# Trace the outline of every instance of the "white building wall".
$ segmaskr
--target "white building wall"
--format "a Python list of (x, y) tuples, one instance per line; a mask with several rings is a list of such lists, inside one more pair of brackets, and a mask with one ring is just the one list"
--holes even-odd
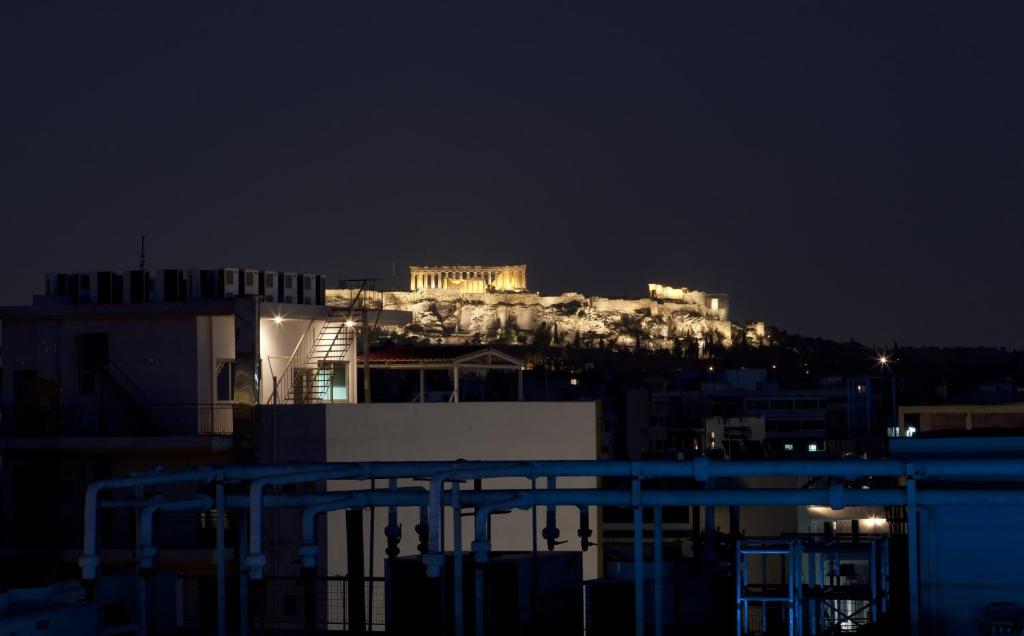
[[(564, 460), (596, 460), (598, 451), (598, 409), (594, 402), (481, 402), (465, 403), (364, 404), (326, 408), (326, 461), (347, 461)], [(526, 510), (493, 517), (492, 546), (494, 550), (531, 551), (531, 514)], [(348, 569), (345, 547), (345, 519), (343, 511), (327, 515), (328, 574), (345, 574)], [(556, 549), (579, 550), (579, 516), (577, 508), (558, 508), (557, 519), (562, 539), (568, 542)], [(413, 528), (419, 523), (419, 510), (399, 509), (399, 522), (402, 526), (401, 555), (417, 554), (418, 538)], [(382, 575), (384, 564), (386, 509), (376, 511), (373, 574)], [(584, 578), (598, 576), (598, 548), (594, 546), (584, 554)], [(485, 480), (484, 488), (529, 488), (530, 482), (525, 479)], [(597, 486), (594, 478), (560, 478), (558, 486), (568, 488), (591, 488)], [(468, 551), (473, 535), (473, 517), (467, 516), (462, 519), (464, 550)], [(544, 525), (544, 508), (538, 510), (538, 549), (547, 550), (540, 533)], [(452, 519), (449, 512), (445, 521), (446, 549), (452, 549)], [(338, 481), (329, 483), (330, 490), (346, 490), (357, 486), (358, 482)], [(365, 546), (370, 546), (369, 512), (364, 514)], [(598, 533), (596, 509), (590, 510), (595, 539)], [(425, 486), (424, 482), (407, 482), (398, 486)], [(547, 487), (542, 478), (537, 487)]]
[[(216, 405), (213, 409), (200, 408), (199, 418), (212, 418), (212, 431), (218, 433), (231, 433), (233, 414), (230, 407), (232, 400), (222, 402), (217, 400), (216, 383), (216, 375), (221, 364), (226, 361), (234, 361), (236, 356), (235, 345), (235, 316), (197, 316), (196, 321), (196, 355), (197, 403), (201, 405)], [(206, 430), (202, 422), (199, 430)]]

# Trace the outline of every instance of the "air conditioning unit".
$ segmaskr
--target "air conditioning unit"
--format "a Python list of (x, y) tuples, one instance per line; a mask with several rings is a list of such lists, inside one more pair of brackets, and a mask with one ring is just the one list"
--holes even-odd
[(46, 296), (66, 297), (68, 294), (68, 281), (69, 277), (67, 274), (53, 273), (46, 273)]
[(151, 287), (150, 278), (150, 273), (145, 270), (132, 270), (123, 273), (124, 294), (125, 302), (132, 303), (145, 303), (149, 301), (149, 291)]
[(301, 288), (301, 304), (305, 304), (309, 305), (316, 304), (316, 276), (311, 274), (300, 274)]
[(259, 292), (260, 282), (260, 272), (256, 270), (244, 269), (241, 274), (242, 284), (242, 290), (241, 294), (247, 296), (257, 296)]
[(81, 273), (77, 274), (77, 291), (72, 300), (76, 303), (87, 304), (95, 302), (95, 295), (97, 286), (96, 273)]
[(124, 302), (125, 293), (124, 276), (118, 272), (102, 271), (95, 274), (93, 289), (91, 296), (92, 302), (100, 304), (120, 304)]
[(316, 278), (316, 299), (314, 304), (321, 305), (321, 306), (326, 305), (326, 299), (327, 277), (319, 274)]
[(298, 298), (298, 274), (291, 272), (285, 272), (280, 275), (278, 301), (282, 303), (295, 304)]
[(228, 298), (233, 298), (240, 295), (240, 289), (239, 270), (236, 268), (225, 268), (220, 271), (220, 282), (223, 285), (218, 285), (219, 297)]
[(225, 297), (224, 281), (225, 277), (225, 270), (211, 269), (194, 270), (189, 270), (189, 300), (215, 300)]
[(188, 297), (188, 279), (186, 270), (172, 269), (157, 270), (151, 280), (151, 288), (150, 301), (155, 302), (185, 302)]
[(278, 288), (279, 276), (278, 272), (264, 271), (259, 274), (259, 299), (264, 302), (278, 302)]

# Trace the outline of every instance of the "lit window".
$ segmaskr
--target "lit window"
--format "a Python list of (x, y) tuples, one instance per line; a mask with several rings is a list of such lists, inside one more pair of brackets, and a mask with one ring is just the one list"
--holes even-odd
[(807, 448), (808, 452), (817, 452), (818, 450), (818, 445), (816, 444), (808, 444)]
[(916, 427), (912, 426), (908, 426), (906, 430), (906, 436), (909, 437), (913, 437), (917, 431)]
[(321, 398), (333, 402), (347, 402), (349, 397), (347, 383), (347, 363), (341, 362), (336, 362), (328, 366), (322, 367), (318, 373), (317, 383)]
[(793, 451), (795, 446), (791, 443), (787, 443), (785, 444), (784, 445), (784, 450), (787, 451)]
[(719, 310), (719, 299), (717, 298), (712, 298), (711, 301), (711, 308), (714, 312), (715, 311)]
[(570, 379), (570, 385), (575, 386), (579, 385), (578, 384), (578, 379), (574, 377)]

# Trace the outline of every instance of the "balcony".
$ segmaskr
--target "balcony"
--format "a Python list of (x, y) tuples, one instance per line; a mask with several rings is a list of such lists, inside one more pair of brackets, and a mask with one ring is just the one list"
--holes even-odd
[(118, 445), (117, 440), (132, 440), (135, 445), (165, 447), (171, 439), (190, 447), (230, 448), (236, 441), (254, 440), (256, 431), (253, 406), (220, 403), (211, 404), (124, 405), (120, 404), (61, 405), (57, 407), (19, 406), (0, 406), (0, 445), (9, 448), (25, 446), (17, 440), (60, 440), (65, 437), (69, 440), (55, 445), (63, 447), (84, 446), (87, 439), (100, 446)]

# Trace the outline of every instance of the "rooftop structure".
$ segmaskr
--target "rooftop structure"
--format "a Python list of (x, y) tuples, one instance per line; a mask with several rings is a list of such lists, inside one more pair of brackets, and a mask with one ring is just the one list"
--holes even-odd
[(275, 302), (289, 304), (325, 305), (326, 277), (322, 275), (234, 268), (212, 269), (176, 269), (116, 271), (102, 271), (83, 273), (51, 273), (46, 276), (46, 297), (62, 299), (73, 304), (135, 304), (159, 302), (183, 302), (248, 297), (264, 302)]

